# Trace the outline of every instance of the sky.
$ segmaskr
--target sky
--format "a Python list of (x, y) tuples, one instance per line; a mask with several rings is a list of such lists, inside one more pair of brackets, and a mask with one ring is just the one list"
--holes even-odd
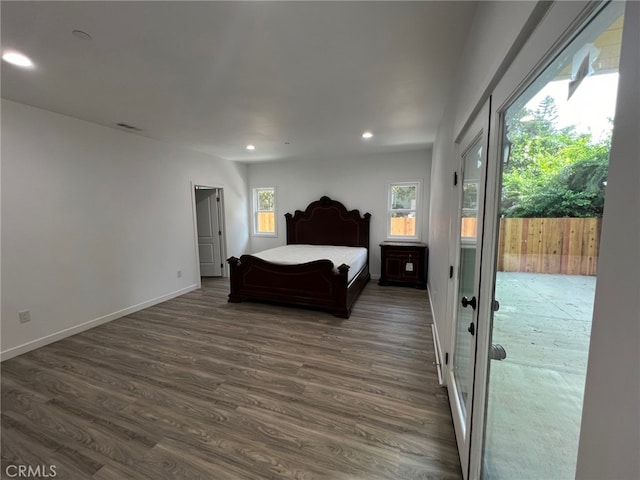
[(555, 124), (560, 128), (572, 125), (576, 126), (576, 131), (580, 133), (591, 132), (594, 140), (600, 139), (611, 131), (611, 126), (607, 119), (614, 117), (618, 80), (618, 73), (609, 73), (588, 76), (583, 80), (569, 100), (567, 100), (569, 80), (554, 81), (549, 83), (527, 103), (526, 108), (535, 110), (543, 98), (548, 95), (554, 98), (558, 111), (558, 118)]

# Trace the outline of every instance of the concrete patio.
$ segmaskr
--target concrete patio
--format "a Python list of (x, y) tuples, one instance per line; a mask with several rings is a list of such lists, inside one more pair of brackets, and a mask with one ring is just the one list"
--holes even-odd
[(596, 277), (585, 276), (500, 272), (497, 277), (495, 298), (500, 302), (500, 308), (494, 317), (493, 342), (505, 347), (507, 357), (503, 361), (491, 361), (485, 452), (485, 479), (552, 480), (574, 478), (591, 326)]

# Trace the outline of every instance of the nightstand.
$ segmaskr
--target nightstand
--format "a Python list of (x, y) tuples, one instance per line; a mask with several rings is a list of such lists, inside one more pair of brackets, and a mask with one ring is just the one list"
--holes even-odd
[(426, 288), (427, 262), (427, 257), (428, 249), (426, 244), (417, 242), (399, 242), (385, 241), (380, 244), (381, 250), (381, 276), (379, 280), (379, 285), (396, 285), (409, 286), (422, 289)]

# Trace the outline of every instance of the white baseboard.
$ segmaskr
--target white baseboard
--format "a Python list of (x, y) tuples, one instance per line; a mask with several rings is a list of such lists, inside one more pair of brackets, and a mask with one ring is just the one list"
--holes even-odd
[(434, 348), (436, 356), (436, 366), (438, 373), (438, 378), (440, 386), (445, 386), (443, 374), (443, 368), (442, 361), (443, 357), (441, 349), (439, 336), (437, 328), (437, 324), (435, 320), (435, 315), (433, 309), (433, 303), (431, 297), (431, 293), (429, 288), (427, 288), (427, 291), (429, 299), (429, 304), (433, 321), (432, 326), (432, 332), (434, 344)]
[(0, 361), (4, 361), (9, 359), (71, 336), (116, 319), (174, 298), (200, 288), (198, 284), (195, 284), (167, 294), (141, 303), (80, 324), (23, 344), (4, 351), (0, 352)]

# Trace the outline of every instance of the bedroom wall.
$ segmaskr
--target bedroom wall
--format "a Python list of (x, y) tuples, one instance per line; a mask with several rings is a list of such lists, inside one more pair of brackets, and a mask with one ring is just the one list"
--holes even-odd
[(455, 110), (455, 121), (454, 130), (456, 135), (460, 133), (464, 124), (472, 114), (484, 95), (488, 92), (495, 83), (497, 74), (503, 69), (503, 62), (511, 53), (512, 48), (518, 49), (521, 44), (518, 38), (527, 22), (541, 2), (529, 0), (520, 1), (485, 1), (479, 2), (467, 41), (467, 47), (464, 51), (459, 64), (461, 68), (454, 96), (449, 106)]
[(478, 4), (458, 69), (457, 79), (440, 124), (433, 151), (431, 191), (430, 229), (428, 242), (431, 250), (431, 262), (428, 279), (430, 297), (442, 354), (451, 341), (451, 325), (446, 316), (450, 290), (453, 286), (449, 278), (449, 265), (453, 264), (450, 234), (450, 221), (454, 213), (452, 203), (453, 173), (459, 166), (459, 161), (454, 152), (455, 141), (468, 118), (478, 105), (483, 104), (487, 91), (495, 81), (503, 63), (538, 3), (533, 1), (511, 2), (489, 1)]
[[(12, 102), (2, 100), (2, 178), (2, 307), (1, 348), (3, 360), (76, 332), (195, 288), (198, 284), (192, 204), (191, 183), (224, 187), (227, 252), (231, 255), (241, 254), (248, 246), (246, 167), (149, 139)], [(32, 321), (19, 324), (18, 311), (30, 310)]]
[(379, 243), (385, 239), (386, 225), (387, 186), (390, 181), (422, 180), (422, 204), (425, 217), (421, 219), (421, 240), (426, 242), (428, 235), (429, 188), (430, 184), (431, 149), (405, 152), (374, 154), (349, 158), (303, 159), (287, 161), (252, 164), (248, 165), (249, 196), (252, 188), (275, 186), (277, 190), (277, 238), (251, 236), (250, 245), (251, 252), (286, 244), (285, 213), (305, 208), (308, 204), (324, 195), (342, 202), (349, 209), (358, 209), (361, 214), (371, 212), (370, 265), (372, 276), (377, 279), (380, 274), (380, 254)]

